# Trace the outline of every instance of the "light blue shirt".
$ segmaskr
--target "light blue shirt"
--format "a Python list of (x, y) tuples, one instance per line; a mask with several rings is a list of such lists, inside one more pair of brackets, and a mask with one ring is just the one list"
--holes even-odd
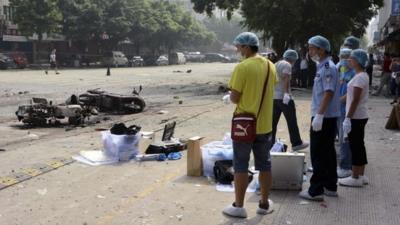
[(339, 81), (339, 74), (335, 65), (332, 61), (330, 57), (328, 57), (320, 62), (317, 66), (317, 70), (316, 75), (314, 80), (314, 84), (312, 94), (311, 114), (313, 118), (318, 113), (325, 91), (332, 91), (334, 94), (323, 117), (325, 118), (334, 118), (340, 116), (340, 104)]

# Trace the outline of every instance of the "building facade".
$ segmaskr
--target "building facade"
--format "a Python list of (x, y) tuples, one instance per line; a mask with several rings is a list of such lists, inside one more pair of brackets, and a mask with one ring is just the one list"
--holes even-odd
[(377, 31), (375, 31), (374, 36), (374, 41), (378, 47), (383, 47), (385, 52), (387, 52), (393, 55), (400, 55), (400, 0), (385, 0), (384, 5), (379, 11), (378, 16)]

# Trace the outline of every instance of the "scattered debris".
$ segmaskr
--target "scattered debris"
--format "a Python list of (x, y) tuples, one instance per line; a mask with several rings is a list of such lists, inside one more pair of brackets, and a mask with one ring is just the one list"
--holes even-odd
[(303, 205), (308, 205), (310, 203), (307, 201), (302, 201), (298, 204)]
[(174, 96), (173, 99), (179, 99), (181, 97), (177, 96)]
[(183, 101), (181, 100), (177, 103), (182, 104), (183, 104)]
[(177, 70), (175, 71), (172, 72), (174, 73), (183, 73), (183, 71)]
[(102, 195), (97, 195), (97, 198), (101, 199), (105, 199), (106, 197)]
[(157, 112), (157, 114), (168, 114), (169, 112), (165, 110), (160, 110), (162, 111)]
[(47, 188), (43, 188), (45, 189), (39, 189), (38, 188), (37, 193), (43, 196), (47, 194)]
[(323, 202), (324, 203), (320, 203), (320, 206), (324, 208), (328, 208), (328, 205), (327, 204)]
[(191, 73), (193, 71), (190, 69), (185, 72), (187, 73)]
[(288, 220), (287, 219), (286, 224), (291, 225), (292, 223), (292, 222)]
[(38, 140), (39, 138), (39, 136), (35, 134), (28, 134), (28, 137), (33, 140)]
[(182, 220), (183, 216), (184, 215), (176, 215), (176, 217), (180, 222)]
[(0, 152), (5, 152), (7, 150), (5, 149), (0, 149)]
[(221, 93), (225, 93), (229, 91), (229, 88), (227, 86), (221, 85), (218, 87), (218, 92)]

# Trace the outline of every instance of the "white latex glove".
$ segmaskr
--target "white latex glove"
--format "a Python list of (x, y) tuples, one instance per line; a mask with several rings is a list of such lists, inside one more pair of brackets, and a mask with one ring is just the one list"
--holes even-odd
[(320, 114), (316, 114), (312, 121), (312, 127), (313, 131), (317, 132), (321, 130), (322, 130), (323, 121), (324, 115)]
[(290, 100), (291, 100), (291, 96), (287, 93), (284, 93), (283, 102), (284, 104), (288, 105)]
[(347, 134), (351, 132), (351, 119), (347, 117), (346, 117), (344, 121), (343, 122), (343, 130), (344, 134)]
[(231, 103), (230, 94), (231, 93), (230, 91), (227, 95), (223, 96), (223, 98), (222, 99), (224, 104), (230, 104)]

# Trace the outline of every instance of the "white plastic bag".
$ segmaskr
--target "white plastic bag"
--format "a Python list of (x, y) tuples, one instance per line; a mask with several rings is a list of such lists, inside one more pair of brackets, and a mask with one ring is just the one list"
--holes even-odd
[(270, 151), (271, 152), (284, 152), (284, 143), (281, 141), (279, 140), (281, 139), (277, 139), (275, 143), (272, 147)]
[(132, 135), (115, 135), (110, 133), (110, 131), (103, 131), (102, 134), (103, 150), (107, 156), (116, 159), (120, 161), (127, 161), (135, 157), (139, 152), (139, 146), (140, 134)]
[(214, 177), (214, 173), (213, 170), (215, 162), (219, 160), (232, 160), (233, 158), (233, 150), (232, 145), (224, 145), (222, 141), (214, 141), (202, 146), (201, 147), (202, 152), (203, 168), (203, 175), (207, 177)]

